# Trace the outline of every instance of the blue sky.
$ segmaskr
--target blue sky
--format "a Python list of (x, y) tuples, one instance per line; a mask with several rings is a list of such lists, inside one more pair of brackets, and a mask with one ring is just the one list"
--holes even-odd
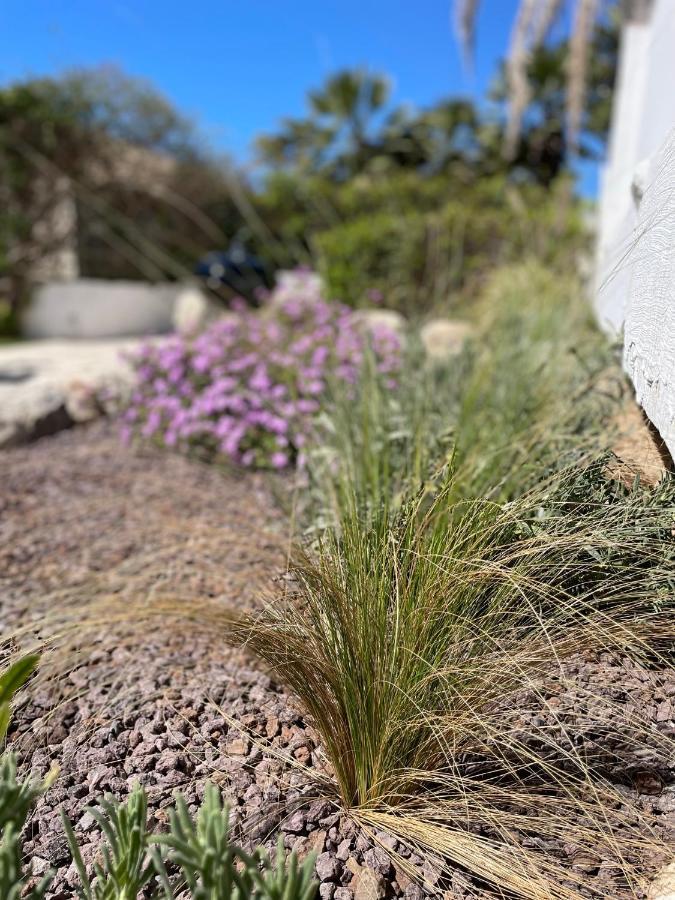
[(68, 67), (114, 62), (131, 74), (148, 78), (183, 111), (194, 118), (215, 147), (246, 161), (254, 135), (271, 131), (282, 116), (302, 114), (306, 90), (319, 84), (327, 74), (341, 67), (364, 65), (392, 76), (394, 101), (423, 106), (454, 92), (481, 98), (506, 47), (517, 0), (484, 0), (479, 20), (477, 49), (472, 73), (464, 68), (451, 25), (451, 0), (246, 0), (70, 0), (4, 0), (0, 6), (0, 32), (3, 36), (3, 51), (0, 57), (0, 81), (4, 83), (26, 76), (56, 73)]

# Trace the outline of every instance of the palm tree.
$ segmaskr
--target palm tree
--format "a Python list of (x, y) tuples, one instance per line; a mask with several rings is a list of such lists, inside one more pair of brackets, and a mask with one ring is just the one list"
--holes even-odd
[(332, 134), (332, 147), (336, 170), (345, 170), (344, 175), (360, 170), (376, 150), (372, 129), (373, 122), (377, 114), (383, 110), (389, 98), (389, 83), (384, 77), (370, 73), (365, 70), (343, 70), (330, 77), (322, 88), (309, 94), (310, 109), (317, 122)]
[(480, 123), (478, 112), (471, 101), (461, 98), (450, 98), (420, 112), (403, 107), (395, 108), (387, 118), (378, 137), (379, 153), (398, 167), (421, 170), (428, 174), (455, 169), (465, 169), (475, 163), (480, 153), (480, 143), (478, 134)]
[(372, 74), (364, 70), (343, 70), (330, 77), (322, 87), (309, 93), (309, 117), (302, 119), (285, 119), (278, 135), (260, 137), (257, 141), (258, 152), (263, 161), (276, 167), (287, 165), (302, 171), (323, 172), (339, 179), (343, 179), (361, 170), (379, 150), (378, 135), (373, 131), (374, 120), (383, 110), (389, 98), (389, 83), (383, 76)]
[(276, 168), (283, 168), (287, 166), (302, 172), (312, 172), (321, 166), (322, 160), (333, 139), (333, 132), (309, 119), (284, 118), (279, 133), (272, 135), (260, 135), (255, 142), (258, 154), (262, 161)]

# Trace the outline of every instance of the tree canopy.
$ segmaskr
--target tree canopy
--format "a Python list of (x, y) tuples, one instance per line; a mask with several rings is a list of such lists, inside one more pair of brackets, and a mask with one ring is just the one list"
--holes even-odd
[[(285, 119), (276, 133), (259, 137), (257, 144), (258, 158), (268, 169), (323, 176), (339, 182), (377, 167), (413, 169), (424, 175), (446, 172), (462, 181), (498, 171), (516, 173), (521, 177), (546, 185), (569, 166), (570, 151), (565, 129), (567, 73), (570, 45), (567, 40), (538, 44), (527, 61), (529, 92), (516, 144), (508, 156), (504, 151), (508, 125), (509, 84), (507, 60), (500, 64), (488, 104), (479, 106), (464, 97), (445, 98), (428, 109), (416, 110), (390, 104), (389, 83), (385, 76), (363, 70), (341, 71), (329, 77), (323, 86), (308, 93), (308, 112), (304, 118)], [(595, 29), (587, 79), (587, 94), (581, 124), (580, 155), (597, 157), (606, 142), (618, 47), (618, 20), (609, 18)]]

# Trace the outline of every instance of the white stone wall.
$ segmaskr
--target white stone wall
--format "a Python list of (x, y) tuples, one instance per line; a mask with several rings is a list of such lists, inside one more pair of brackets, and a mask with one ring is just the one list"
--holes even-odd
[(675, 239), (675, 136), (669, 136), (675, 121), (675, 0), (655, 0), (642, 5), (641, 17), (624, 25), (608, 159), (601, 180), (597, 273), (596, 310), (600, 322), (610, 333), (624, 332), (625, 367), (636, 387), (637, 399), (666, 442), (671, 454), (675, 454), (675, 258), (671, 249)]

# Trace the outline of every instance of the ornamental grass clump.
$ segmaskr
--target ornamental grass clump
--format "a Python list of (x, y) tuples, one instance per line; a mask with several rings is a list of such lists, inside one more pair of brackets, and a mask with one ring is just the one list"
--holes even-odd
[(381, 374), (390, 377), (398, 367), (399, 339), (386, 328), (366, 336), (349, 309), (340, 305), (298, 297), (260, 314), (246, 310), (219, 321), (196, 337), (177, 336), (145, 346), (131, 358), (137, 380), (127, 409), (122, 414), (124, 437), (145, 439), (208, 460), (279, 469), (299, 461), (316, 415), (324, 402), (328, 380), (349, 385), (356, 382), (365, 351), (371, 347)]
[[(461, 498), (455, 482), (458, 474), (450, 461), (415, 492), (407, 488), (399, 501), (365, 508), (357, 501), (340, 503), (339, 528), (326, 527), (311, 549), (296, 551), (289, 590), (250, 614), (205, 597), (190, 604), (156, 595), (129, 607), (113, 600), (92, 614), (99, 629), (103, 621), (178, 623), (254, 653), (272, 675), (291, 690), (319, 734), (331, 777), (306, 769), (371, 836), (385, 832), (426, 863), (422, 879), (432, 895), (451, 889), (455, 873), (469, 871), (487, 896), (548, 900), (635, 897), (649, 872), (644, 866), (667, 859), (669, 850), (656, 821), (640, 807), (640, 800), (616, 785), (649, 760), (669, 760), (673, 738), (642, 718), (639, 705), (626, 704), (568, 673), (567, 663), (605, 653), (649, 665), (665, 666), (675, 638), (673, 563), (675, 556), (673, 483), (665, 479), (654, 492), (606, 481), (606, 456), (593, 465), (560, 470), (513, 502)], [(595, 888), (573, 860), (590, 855), (612, 874)], [(395, 866), (412, 878), (421, 878), (406, 853), (394, 853)], [(579, 710), (560, 709), (554, 701), (561, 691), (576, 696)]]
[[(227, 635), (256, 654), (299, 698), (320, 733), (342, 803), (366, 827), (389, 831), (415, 852), (435, 861), (441, 882), (462, 866), (506, 896), (530, 898), (579, 898), (585, 877), (563, 865), (555, 854), (537, 850), (537, 841), (559, 841), (577, 853), (591, 849), (617, 869), (616, 894), (635, 889), (641, 854), (667, 850), (649, 822), (605, 777), (607, 746), (578, 740), (574, 723), (552, 714), (549, 726), (524, 728), (516, 713), (528, 693), (538, 707), (547, 709), (544, 682), (552, 677), (565, 682), (564, 661), (575, 655), (608, 650), (642, 658), (671, 646), (675, 633), (672, 614), (673, 504), (671, 490), (664, 504), (641, 499), (639, 517), (630, 492), (597, 496), (605, 459), (585, 471), (565, 471), (513, 503), (457, 499), (452, 466), (439, 476), (433, 491), (429, 485), (395, 507), (385, 504), (370, 512), (366, 524), (356, 502), (343, 510), (339, 532), (326, 531), (316, 553), (296, 559), (297, 593), (255, 615), (224, 622)], [(667, 757), (669, 740), (643, 727), (638, 713), (624, 714), (625, 741), (638, 751), (645, 742)], [(599, 711), (596, 723), (591, 709), (591, 732), (611, 734)], [(670, 596), (668, 609), (653, 601)]]

